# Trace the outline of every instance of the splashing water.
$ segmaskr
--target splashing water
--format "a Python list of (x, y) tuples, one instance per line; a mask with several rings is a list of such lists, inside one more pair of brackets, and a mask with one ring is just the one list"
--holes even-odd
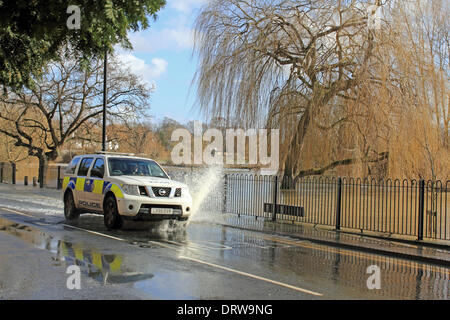
[(196, 183), (194, 184), (192, 193), (193, 201), (193, 213), (191, 220), (195, 221), (202, 220), (208, 220), (218, 218), (220, 207), (219, 201), (223, 200), (223, 166), (211, 166), (204, 171), (199, 173), (198, 179), (195, 179)]
[(192, 171), (184, 173), (184, 182), (188, 185), (193, 201), (193, 206), (191, 216), (188, 222), (195, 221), (212, 221), (219, 222), (222, 217), (221, 207), (223, 203), (224, 196), (223, 191), (223, 165), (215, 165), (204, 168), (192, 170)]

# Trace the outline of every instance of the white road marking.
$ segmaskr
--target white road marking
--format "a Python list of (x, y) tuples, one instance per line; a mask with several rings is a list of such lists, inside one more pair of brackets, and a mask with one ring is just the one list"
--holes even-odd
[(164, 244), (160, 242), (154, 241), (149, 240), (148, 243), (152, 243), (156, 245), (158, 245), (162, 247), (177, 251), (177, 253), (179, 249), (174, 248), (173, 246), (167, 245)]
[(64, 226), (78, 230), (84, 231), (92, 234), (97, 235), (104, 237), (109, 238), (120, 241), (127, 242), (128, 242), (127, 240), (120, 238), (116, 237), (101, 233), (93, 231), (86, 229), (80, 228), (73, 226), (65, 224), (62, 224), (62, 226)]
[[(78, 230), (84, 231), (89, 233), (109, 238), (120, 241), (128, 242), (127, 240), (101, 233), (73, 226), (65, 224), (60, 224), (63, 226), (64, 226)], [(0, 208), (2, 210), (8, 211), (19, 215), (20, 215), (32, 218), (38, 218), (38, 217), (31, 215), (26, 214), (22, 212), (17, 211), (12, 209), (1, 207)]]
[(221, 244), (217, 244), (211, 241), (201, 241), (197, 240), (193, 241), (182, 241), (180, 242), (168, 240), (160, 240), (163, 242), (169, 243), (181, 248), (195, 251), (214, 250), (214, 251), (219, 250), (232, 250), (232, 247), (226, 246)]
[[(161, 240), (164, 242), (177, 246), (177, 247), (181, 252), (181, 249), (185, 249), (194, 251), (198, 252), (200, 250), (191, 244), (178, 242), (167, 240)], [(178, 252), (178, 250), (172, 247), (172, 249), (177, 250)]]
[(297, 287), (284, 283), (273, 280), (255, 275), (237, 270), (204, 261), (197, 259), (189, 257), (184, 256), (180, 256), (179, 258), (188, 260), (220, 269), (234, 273), (252, 278), (285, 287), (290, 289), (317, 296), (323, 296), (323, 294), (305, 289)]
[(22, 212), (21, 212), (11, 209), (3, 207), (0, 207), (1, 210), (9, 211), (10, 212), (24, 216), (30, 217), (32, 218), (36, 218), (35, 216), (29, 215)]
[(188, 244), (197, 247), (201, 249), (214, 250), (220, 250), (218, 251), (227, 250), (232, 250), (233, 248), (229, 246), (224, 245), (219, 243), (216, 243), (212, 241), (204, 240), (197, 240), (193, 241)]

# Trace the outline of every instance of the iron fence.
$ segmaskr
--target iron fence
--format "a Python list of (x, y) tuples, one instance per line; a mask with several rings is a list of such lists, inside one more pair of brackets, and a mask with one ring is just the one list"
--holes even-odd
[(394, 235), (415, 237), (419, 240), (427, 239), (450, 240), (450, 214), (448, 206), (450, 195), (450, 182), (415, 180), (385, 180), (344, 178), (310, 177), (294, 180), (288, 177), (250, 175), (246, 174), (224, 174), (222, 186), (211, 191), (202, 209), (271, 219), (306, 223), (329, 226), (339, 229), (346, 229), (377, 232), (387, 236)]

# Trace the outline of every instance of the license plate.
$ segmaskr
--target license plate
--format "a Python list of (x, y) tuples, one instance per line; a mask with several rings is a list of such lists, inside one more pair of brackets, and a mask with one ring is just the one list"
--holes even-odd
[(173, 209), (171, 208), (151, 208), (151, 214), (156, 214), (169, 215), (173, 214)]

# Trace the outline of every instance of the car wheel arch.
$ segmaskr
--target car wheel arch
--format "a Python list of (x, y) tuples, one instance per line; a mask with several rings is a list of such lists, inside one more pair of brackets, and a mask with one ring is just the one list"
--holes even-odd
[(67, 194), (72, 194), (73, 199), (75, 200), (73, 191), (69, 188), (67, 188), (64, 193), (64, 198), (62, 199), (66, 200), (66, 197), (69, 195)]
[(103, 208), (105, 208), (105, 206), (107, 199), (111, 197), (112, 198), (113, 198), (115, 202), (116, 200), (116, 206), (117, 204), (117, 200), (115, 195), (112, 191), (108, 191), (105, 195), (103, 199)]

